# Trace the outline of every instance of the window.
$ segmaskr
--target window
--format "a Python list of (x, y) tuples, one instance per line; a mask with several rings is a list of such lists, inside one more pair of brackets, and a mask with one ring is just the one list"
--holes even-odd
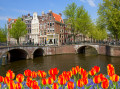
[(51, 16), (50, 19), (51, 21)]
[(60, 37), (61, 39), (61, 35), (60, 33)]
[(52, 26), (52, 23), (50, 23), (50, 26)]
[(31, 29), (29, 29), (30, 34), (31, 33)]
[(44, 31), (44, 35), (46, 35), (46, 31)]
[(49, 23), (48, 24), (49, 26)]
[(49, 14), (50, 16), (52, 15), (50, 14)]
[(53, 24), (54, 26), (54, 21)]

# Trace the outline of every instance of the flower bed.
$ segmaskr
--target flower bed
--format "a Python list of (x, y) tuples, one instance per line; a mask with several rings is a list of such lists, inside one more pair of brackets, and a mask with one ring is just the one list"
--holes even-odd
[[(78, 66), (74, 67), (69, 71), (63, 71), (58, 77), (59, 70), (56, 68), (51, 68), (48, 72), (48, 73), (50, 77), (46, 78), (47, 73), (44, 71), (40, 70), (36, 71), (38, 72), (32, 71), (28, 69), (24, 71), (24, 75), (20, 74), (16, 75), (16, 80), (13, 79), (15, 79), (15, 75), (13, 71), (9, 70), (7, 72), (5, 77), (0, 76), (0, 89), (108, 89), (106, 88), (113, 89), (119, 89), (120, 85), (119, 77), (115, 72), (114, 68), (112, 64), (108, 64), (107, 67), (107, 71), (108, 75), (107, 76), (98, 72), (100, 72), (100, 67), (96, 66), (95, 66), (89, 71), (88, 72), (82, 68)], [(39, 80), (36, 80), (37, 77), (39, 77)], [(91, 78), (88, 78), (89, 77)]]

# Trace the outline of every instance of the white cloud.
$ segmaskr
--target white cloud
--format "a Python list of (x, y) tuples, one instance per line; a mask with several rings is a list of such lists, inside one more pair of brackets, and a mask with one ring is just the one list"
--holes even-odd
[(87, 0), (90, 6), (95, 7), (96, 7), (95, 3), (93, 2), (96, 0)]
[(0, 20), (7, 20), (9, 18), (6, 16), (0, 16)]
[(31, 11), (24, 10), (16, 9), (11, 10), (19, 13), (26, 14), (31, 13)]
[(82, 2), (88, 2), (88, 4), (92, 7), (96, 7), (96, 4), (93, 2), (96, 0), (79, 0)]

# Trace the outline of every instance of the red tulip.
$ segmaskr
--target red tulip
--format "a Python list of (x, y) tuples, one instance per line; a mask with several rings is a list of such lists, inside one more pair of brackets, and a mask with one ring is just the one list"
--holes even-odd
[(96, 66), (94, 66), (94, 68), (97, 74), (100, 70), (100, 67)]
[(65, 76), (62, 76), (58, 78), (58, 82), (60, 85), (64, 85), (66, 82), (65, 78), (63, 77)]
[(41, 78), (45, 78), (47, 74), (46, 73), (45, 71), (38, 70), (38, 76)]
[(0, 76), (0, 82), (3, 82), (4, 81), (4, 77)]
[(87, 78), (88, 76), (88, 74), (85, 69), (84, 71), (81, 75), (81, 78)]
[(69, 81), (67, 85), (68, 89), (74, 89), (74, 83), (70, 81)]
[(77, 82), (77, 86), (79, 87), (83, 87), (84, 83), (83, 83), (82, 79), (79, 79)]
[(103, 74), (99, 74), (98, 76), (99, 76), (101, 81), (103, 81), (105, 77)]
[(99, 84), (101, 81), (100, 76), (94, 76), (93, 81), (94, 83)]
[(114, 82), (118, 82), (119, 80), (119, 76), (117, 74), (113, 74), (115, 75), (110, 76), (110, 80), (112, 80)]
[(32, 73), (31, 71), (31, 76), (32, 78), (36, 78), (37, 76), (37, 74), (34, 70)]
[(13, 72), (14, 71), (8, 70), (6, 74), (6, 76), (10, 78), (10, 79), (14, 79), (15, 75)]
[(28, 77), (27, 76), (26, 82), (28, 82), (32, 80), (32, 78)]
[(45, 85), (47, 84), (47, 79), (43, 78), (42, 80), (42, 84)]
[(94, 68), (92, 68), (89, 72), (90, 75), (93, 76), (97, 73), (96, 72)]
[(22, 89), (22, 84), (18, 82), (19, 83), (15, 84), (15, 89)]
[(53, 89), (58, 89), (59, 87), (58, 88), (58, 83), (53, 83), (52, 88)]
[(72, 68), (72, 75), (76, 75), (77, 73), (77, 69), (73, 67)]
[(16, 77), (16, 81), (21, 83), (22, 82), (24, 81), (24, 76), (22, 74), (18, 74)]
[(5, 77), (4, 80), (5, 85), (6, 84), (9, 83), (10, 79), (9, 77)]
[(104, 89), (107, 89), (109, 86), (109, 80), (108, 79), (103, 79), (105, 80), (101, 83), (101, 87)]
[(32, 71), (28, 69), (24, 71), (24, 75), (28, 77), (32, 77), (31, 76)]
[(52, 77), (48, 77), (47, 82), (48, 84), (52, 84), (54, 82)]
[(86, 85), (88, 84), (88, 78), (82, 78), (83, 84)]
[(39, 89), (41, 88), (37, 85), (35, 85), (31, 88), (34, 89)]
[(84, 69), (80, 67), (79, 73), (80, 75), (84, 73), (82, 72), (86, 71)]
[(48, 72), (50, 76), (54, 75), (58, 75), (59, 71), (57, 68), (51, 68)]

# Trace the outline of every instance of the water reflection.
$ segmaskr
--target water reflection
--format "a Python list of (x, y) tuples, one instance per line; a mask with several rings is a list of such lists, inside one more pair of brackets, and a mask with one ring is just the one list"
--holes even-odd
[(0, 75), (5, 76), (7, 70), (11, 69), (12, 70), (16, 73), (14, 74), (24, 73), (24, 70), (29, 69), (33, 71), (42, 70), (46, 71), (46, 72), (51, 68), (58, 67), (56, 68), (60, 69), (60, 73), (59, 74), (63, 72), (61, 71), (68, 71), (73, 67), (77, 66), (78, 65), (87, 70), (88, 71), (94, 66), (96, 66), (94, 65), (100, 66), (101, 70), (100, 72), (106, 74), (107, 74), (107, 64), (111, 63), (112, 64), (114, 65), (116, 73), (120, 75), (120, 59), (116, 57), (111, 57), (99, 55), (95, 55), (89, 56), (78, 54), (68, 54), (66, 55), (62, 55), (48, 56), (36, 58), (32, 60), (21, 60), (12, 62), (7, 65), (3, 66), (0, 67)]

